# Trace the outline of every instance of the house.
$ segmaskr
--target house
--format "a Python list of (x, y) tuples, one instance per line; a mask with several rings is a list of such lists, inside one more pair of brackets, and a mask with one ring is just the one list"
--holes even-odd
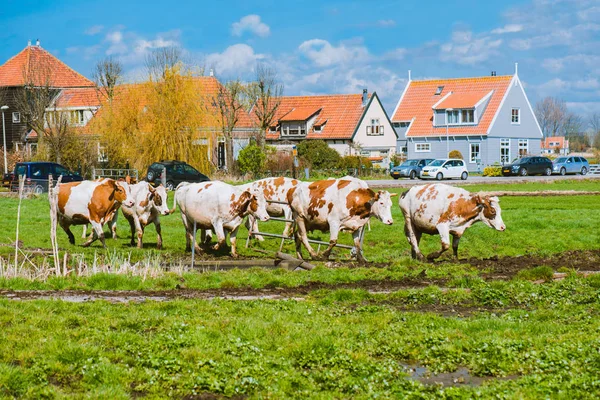
[(544, 139), (541, 150), (541, 154), (556, 154), (565, 155), (569, 154), (569, 140), (562, 136), (555, 137), (548, 137)]
[[(35, 145), (38, 136), (28, 128), (25, 119), (24, 110), (18, 109), (18, 93), (24, 86), (29, 85), (36, 87), (48, 87), (56, 92), (57, 99), (61, 96), (64, 109), (69, 110), (80, 125), (91, 118), (93, 111), (87, 104), (90, 94), (94, 87), (94, 83), (72, 69), (46, 50), (42, 48), (39, 41), (34, 45), (28, 44), (23, 50), (0, 66), (0, 100), (2, 106), (8, 106), (5, 122), (7, 149), (21, 150), (25, 148), (31, 151), (31, 144)], [(65, 96), (63, 91), (69, 91), (69, 95)], [(95, 99), (96, 107), (99, 99)]]
[(398, 142), (399, 150), (409, 158), (446, 158), (451, 150), (458, 150), (467, 162), (468, 171), (482, 170), (485, 165), (510, 163), (513, 159), (528, 154), (540, 154), (543, 135), (532, 108), (518, 75), (517, 63), (515, 65), (515, 74), (507, 76), (496, 76), (495, 71), (489, 76), (469, 78), (423, 80), (412, 80), (409, 72), (409, 80), (393, 113), (392, 120), (399, 137)]
[(397, 136), (376, 92), (370, 96), (365, 88), (362, 94), (317, 95), (313, 96), (283, 96), (272, 124), (266, 134), (267, 143), (279, 149), (291, 149), (298, 141), (320, 139), (325, 141), (342, 156), (355, 155), (359, 152), (362, 156), (367, 157), (376, 165), (387, 167), (391, 157), (395, 152), (396, 148)]

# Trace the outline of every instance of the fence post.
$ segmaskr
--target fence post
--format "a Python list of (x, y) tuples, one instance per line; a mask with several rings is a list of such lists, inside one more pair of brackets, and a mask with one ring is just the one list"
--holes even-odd
[(18, 267), (18, 263), (19, 233), (20, 216), (21, 208), (21, 204), (23, 196), (25, 177), (25, 175), (19, 175), (19, 200), (17, 212), (16, 238), (15, 241), (15, 272)]
[(96, 178), (96, 170), (94, 166), (92, 169), (92, 180), (95, 180)]
[(191, 266), (192, 270), (194, 268), (195, 260), (195, 255), (196, 239), (196, 235), (197, 225), (196, 221), (194, 221), (193, 228), (193, 238), (192, 249)]

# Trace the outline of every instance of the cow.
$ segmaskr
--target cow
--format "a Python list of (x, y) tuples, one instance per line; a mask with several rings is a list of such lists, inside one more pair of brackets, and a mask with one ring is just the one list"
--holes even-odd
[(427, 260), (434, 260), (450, 248), (450, 234), (453, 238), (452, 245), (454, 257), (458, 259), (458, 248), (460, 239), (467, 228), (479, 221), (499, 231), (504, 231), (506, 227), (502, 219), (498, 198), (477, 194), (473, 194), (463, 189), (443, 184), (427, 184), (413, 187), (402, 194), (399, 200), (399, 206), (404, 216), (405, 224), (405, 233), (411, 248), (412, 257), (424, 261), (424, 257), (419, 248), (419, 243), (423, 233), (432, 235), (439, 234), (442, 246), (440, 251), (433, 252), (427, 256)]
[[(264, 179), (238, 186), (244, 190), (248, 189), (254, 193), (262, 193), (266, 199), (281, 202), (287, 202), (287, 195), (290, 190), (295, 187), (301, 182), (296, 179), (281, 177), (273, 177)], [(282, 217), (291, 221), (292, 215), (290, 206), (286, 204), (272, 203), (267, 202), (267, 212), (272, 217)], [(249, 231), (259, 232), (258, 224), (256, 218), (249, 213), (246, 225)], [(282, 235), (286, 237), (290, 234), (292, 223), (287, 221)], [(260, 233), (253, 236), (260, 241), (264, 240)]]
[(295, 235), (297, 257), (302, 259), (302, 243), (306, 247), (312, 258), (318, 258), (318, 254), (313, 249), (308, 240), (307, 231), (319, 230), (323, 232), (330, 232), (329, 246), (322, 254), (323, 258), (328, 258), (332, 249), (337, 243), (340, 230), (352, 232), (358, 261), (362, 263), (366, 262), (362, 253), (361, 231), (372, 215), (381, 220), (384, 224), (391, 225), (393, 221), (391, 214), (392, 201), (391, 197), (395, 196), (386, 191), (375, 192), (368, 188), (364, 187), (364, 182), (344, 179), (329, 179), (314, 182), (308, 185), (299, 185), (288, 192), (288, 201), (292, 207), (293, 218), (297, 225)]
[[(121, 208), (122, 213), (129, 223), (131, 230), (131, 245), (143, 248), (143, 236), (145, 227), (153, 222), (157, 233), (157, 249), (162, 249), (162, 238), (160, 220), (160, 215), (166, 216), (174, 212), (175, 208), (170, 211), (167, 204), (168, 198), (167, 191), (162, 184), (155, 188), (149, 182), (141, 182), (130, 186), (131, 194), (134, 200), (134, 207), (128, 207), (124, 205)], [(111, 222), (112, 233), (114, 238), (116, 235), (116, 228), (118, 213), (115, 214)]]
[[(206, 231), (211, 230), (216, 234), (218, 241), (213, 247), (215, 251), (224, 246), (226, 242), (226, 232), (230, 232), (231, 252), (232, 257), (237, 258), (236, 243), (237, 232), (245, 217), (250, 214), (261, 221), (267, 221), (269, 217), (265, 198), (262, 193), (253, 193), (249, 190), (234, 186), (218, 181), (180, 184), (175, 193), (175, 202), (179, 206), (183, 223), (186, 230), (186, 251), (190, 251), (193, 239), (194, 221), (197, 228), (202, 230), (202, 236)], [(200, 247), (194, 242), (196, 251), (201, 252)]]
[(101, 179), (103, 180), (74, 182), (60, 184), (58, 188), (58, 201), (57, 218), (60, 225), (67, 234), (71, 244), (75, 243), (74, 236), (70, 230), (70, 225), (80, 225), (91, 224), (94, 232), (82, 246), (86, 247), (99, 238), (106, 249), (103, 228), (103, 224), (110, 220), (122, 204), (129, 207), (134, 205), (128, 185), (122, 182), (118, 182), (112, 179)]

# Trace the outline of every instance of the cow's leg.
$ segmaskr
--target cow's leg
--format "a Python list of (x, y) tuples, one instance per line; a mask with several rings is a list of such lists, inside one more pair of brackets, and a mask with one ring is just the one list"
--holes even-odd
[(353, 232), (353, 239), (356, 252), (357, 261), (361, 264), (365, 264), (367, 262), (363, 255), (361, 239), (361, 233), (364, 228), (364, 225), (363, 227), (358, 229)]
[(70, 229), (70, 224), (63, 218), (59, 216), (58, 218), (58, 222), (62, 229), (64, 230), (68, 237), (70, 245), (71, 244), (75, 244), (75, 239), (73, 234)]
[(143, 241), (144, 227), (142, 226), (138, 216), (134, 214), (133, 220), (135, 228), (137, 241), (137, 247), (141, 249), (142, 247), (143, 249)]
[(405, 222), (404, 227), (405, 233), (407, 240), (411, 246), (411, 254), (413, 259), (417, 259), (421, 261), (425, 258), (424, 257), (419, 248), (419, 242), (421, 233), (419, 232), (417, 235), (417, 231), (413, 225), (411, 219), (405, 216)]
[(113, 240), (116, 239), (117, 239), (117, 227), (118, 215), (118, 211), (119, 210), (115, 211), (113, 216), (109, 222), (109, 227), (110, 227)]
[[(191, 244), (192, 240), (191, 229), (193, 229), (189, 226), (187, 217), (182, 212), (181, 214), (182, 222), (184, 226), (186, 232), (185, 237), (186, 235), (186, 247), (185, 251), (187, 252), (191, 252)], [(132, 233), (132, 242), (133, 240), (133, 231)]]
[(453, 234), (453, 239), (452, 243), (453, 253), (455, 259), (458, 259), (458, 252), (459, 242), (461, 238), (461, 235), (455, 234)]
[(157, 249), (162, 250), (162, 232), (160, 222), (158, 215), (154, 221), (154, 223), (157, 235)]
[(318, 258), (318, 254), (314, 250), (310, 244), (308, 240), (306, 227), (304, 218), (300, 217), (296, 217), (296, 222), (297, 227), (296, 234), (296, 248), (297, 256), (302, 260), (301, 248), (300, 243), (304, 244), (310, 255), (314, 259)]
[[(259, 230), (258, 221), (254, 216), (250, 214), (247, 219), (246, 222), (246, 226), (249, 232), (251, 231), (254, 232), (260, 232)], [(250, 236), (260, 241), (264, 241), (264, 239), (262, 235), (258, 234), (253, 234)]]
[(340, 227), (340, 224), (339, 219), (333, 219), (328, 221), (329, 222), (330, 232), (330, 239), (328, 248), (322, 253), (322, 256), (326, 259), (328, 258), (332, 250), (335, 246), (337, 244)]
[(217, 243), (213, 246), (213, 250), (218, 250), (222, 247), (226, 245), (226, 236), (222, 222), (218, 217), (213, 223), (213, 225), (214, 231), (217, 236)]
[(87, 247), (93, 243), (93, 242), (99, 238), (104, 248), (106, 248), (104, 233), (102, 224), (94, 221), (89, 222), (91, 223), (93, 231), (92, 237), (86, 241), (83, 245), (83, 247)]
[(441, 241), (441, 247), (440, 251), (434, 252), (428, 255), (427, 259), (431, 261), (439, 257), (446, 251), (450, 248), (450, 235), (448, 226), (444, 224), (436, 226), (439, 233)]
[(232, 230), (230, 234), (231, 250), (231, 255), (233, 258), (237, 258), (238, 256), (236, 249), (236, 240), (239, 227), (239, 226)]
[(209, 229), (205, 230), (203, 229), (201, 232), (201, 243), (204, 245), (208, 245), (211, 243), (212, 239), (212, 230)]
[(84, 224), (83, 227), (82, 231), (82, 235), (81, 237), (82, 239), (86, 239), (87, 237), (87, 224)]
[[(284, 218), (288, 220), (292, 220), (292, 212), (290, 207), (286, 206), (283, 208), (284, 212)], [(285, 228), (282, 235), (288, 237), (292, 228), (293, 224), (292, 222), (286, 222)]]

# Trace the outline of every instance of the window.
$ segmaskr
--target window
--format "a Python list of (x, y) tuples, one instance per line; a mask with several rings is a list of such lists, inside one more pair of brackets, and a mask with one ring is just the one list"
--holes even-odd
[(371, 124), (366, 126), (366, 131), (367, 135), (383, 135), (384, 128), (383, 125), (380, 125), (380, 121), (377, 117), (377, 119), (371, 119)]
[(105, 148), (98, 143), (97, 145), (98, 157), (98, 162), (108, 162), (108, 156), (106, 153)]
[(518, 108), (512, 108), (511, 115), (511, 123), (514, 124), (520, 124), (520, 109)]
[(19, 112), (13, 112), (12, 115), (12, 122), (15, 123), (20, 123), (21, 121), (21, 117)]
[(500, 152), (501, 158), (500, 160), (502, 164), (509, 163), (510, 163), (510, 139), (501, 139), (500, 144)]
[(371, 152), (368, 150), (361, 150), (360, 154), (361, 154), (362, 157), (369, 157), (371, 156)]
[(431, 150), (431, 144), (429, 143), (415, 143), (415, 152), (430, 152)]
[(444, 86), (438, 86), (436, 90), (435, 95), (441, 95), (442, 92), (444, 88)]
[(518, 151), (519, 156), (523, 156), (528, 154), (528, 139), (519, 139), (518, 144)]
[(65, 168), (61, 166), (55, 166), (55, 172), (57, 177), (62, 175), (63, 176), (68, 176), (70, 175), (70, 171)]
[(314, 132), (321, 132), (322, 130), (322, 126), (320, 125), (318, 126), (314, 126)]
[(270, 126), (269, 129), (269, 133), (276, 133), (277, 131), (277, 126)]
[(450, 111), (447, 111), (447, 124), (458, 124), (459, 122), (459, 115), (460, 115), (458, 110), (454, 110)]
[(474, 110), (472, 109), (468, 109), (466, 110), (462, 110), (461, 114), (462, 120), (461, 122), (464, 124), (474, 123)]
[(470, 146), (470, 155), (469, 157), (470, 163), (475, 163), (479, 161), (480, 159), (480, 143), (471, 143)]
[(394, 122), (393, 125), (393, 127), (397, 128), (401, 127), (401, 123), (397, 122)]

